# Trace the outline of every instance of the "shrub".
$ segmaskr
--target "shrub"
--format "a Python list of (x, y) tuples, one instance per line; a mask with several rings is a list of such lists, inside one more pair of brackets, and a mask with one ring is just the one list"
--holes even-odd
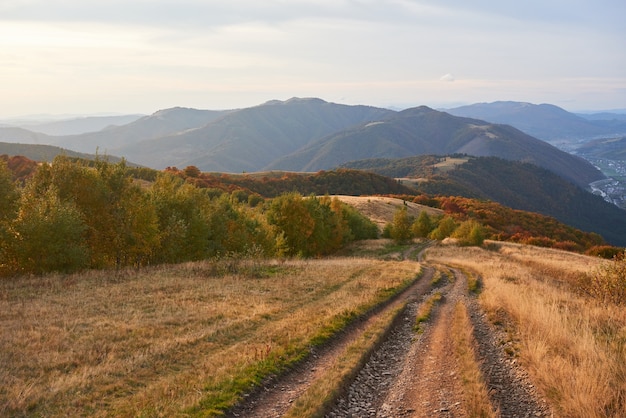
[(446, 216), (441, 220), (436, 228), (429, 234), (429, 238), (437, 240), (442, 240), (452, 235), (456, 228), (456, 224), (453, 218)]
[(598, 299), (605, 303), (613, 303), (619, 305), (626, 305), (626, 256), (622, 253), (614, 258), (614, 259), (603, 264), (597, 269), (593, 273), (584, 275), (579, 279), (579, 290), (590, 296)]
[(454, 232), (452, 235), (453, 238), (458, 238), (460, 245), (473, 246), (481, 246), (484, 241), (485, 237), (484, 229), (482, 225), (478, 222), (474, 220), (467, 220), (460, 225)]

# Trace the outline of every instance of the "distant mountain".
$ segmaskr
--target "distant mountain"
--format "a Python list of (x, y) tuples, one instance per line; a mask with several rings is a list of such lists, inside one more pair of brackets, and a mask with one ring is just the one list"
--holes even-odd
[(469, 158), (467, 162), (448, 170), (438, 170), (433, 168), (438, 159), (432, 156), (421, 156), (399, 159), (383, 159), (365, 160), (346, 163), (342, 167), (354, 169), (364, 169), (382, 175), (396, 177), (419, 177), (426, 180), (413, 182), (413, 187), (421, 192), (433, 195), (451, 195), (490, 200), (515, 209), (539, 213), (553, 217), (564, 223), (588, 232), (596, 232), (613, 245), (626, 246), (626, 213), (622, 210), (599, 197), (576, 186), (549, 171), (528, 163), (514, 162), (492, 157)]
[(475, 118), (493, 123), (508, 124), (532, 136), (549, 142), (560, 141), (576, 141), (604, 135), (611, 135), (617, 133), (626, 133), (626, 121), (621, 120), (605, 120), (601, 119), (593, 120), (568, 112), (561, 108), (550, 104), (535, 104), (507, 101), (501, 101), (490, 103), (481, 103), (445, 110), (446, 112), (456, 116)]
[(597, 158), (602, 158), (612, 160), (617, 160), (626, 161), (626, 136), (623, 136), (615, 138), (604, 138), (590, 141), (577, 148), (577, 153), (586, 155)]
[(480, 120), (457, 117), (422, 106), (395, 113), (385, 119), (360, 125), (328, 136), (312, 143), (297, 151), (271, 163), (264, 169), (276, 169), (296, 171), (313, 171), (332, 168), (352, 160), (375, 158), (400, 158), (423, 154), (433, 154), (444, 155), (459, 153), (477, 156), (494, 156), (509, 160), (529, 162), (545, 168), (582, 187), (587, 187), (589, 183), (604, 178), (601, 172), (581, 158), (573, 156), (509, 126), (491, 124)]
[(331, 103), (318, 99), (305, 99), (293, 98), (286, 101), (273, 101), (257, 106), (230, 112), (203, 127), (173, 134), (123, 147), (115, 150), (116, 154), (125, 156), (130, 160), (156, 168), (171, 166), (183, 167), (193, 165), (204, 171), (237, 172), (260, 170), (278, 158), (295, 151), (306, 145), (311, 141), (356, 125), (382, 119), (396, 113), (390, 110), (366, 106), (350, 106)]
[(127, 125), (113, 127), (100, 131), (78, 135), (54, 137), (54, 145), (60, 146), (82, 152), (94, 152), (98, 149), (111, 154), (117, 154), (117, 150), (128, 145), (151, 139), (182, 132), (203, 126), (223, 115), (229, 111), (219, 111), (201, 110), (178, 107), (159, 111), (151, 115), (143, 117)]
[(0, 141), (11, 143), (38, 144), (50, 144), (54, 142), (55, 138), (44, 134), (31, 131), (23, 128), (15, 127), (0, 127)]
[(108, 127), (126, 125), (146, 115), (121, 115), (119, 116), (96, 116), (75, 118), (48, 122), (41, 122), (37, 123), (29, 122), (20, 122), (17, 126), (32, 131), (54, 136), (73, 135), (99, 131)]
[[(94, 160), (97, 156), (93, 154), (81, 153), (61, 148), (56, 146), (32, 144), (12, 143), (0, 142), (0, 155), (6, 155), (10, 157), (17, 156), (25, 157), (36, 162), (52, 162), (56, 156), (61, 155), (69, 157), (78, 158), (89, 160)], [(113, 156), (100, 156), (114, 163), (120, 161), (120, 158)], [(129, 165), (133, 165), (131, 162)]]
[(584, 119), (595, 121), (609, 121), (622, 122), (626, 122), (626, 110), (625, 113), (599, 112), (601, 113), (576, 113), (576, 115)]
[(92, 132), (76, 135), (69, 135), (53, 136), (35, 132), (21, 128), (9, 127), (0, 127), (0, 141), (29, 144), (42, 144), (51, 145), (73, 150), (77, 152), (111, 154), (119, 148), (142, 141), (182, 132), (203, 126), (228, 112), (229, 111), (219, 111), (201, 110), (177, 107), (158, 111), (151, 115), (140, 118), (123, 126), (112, 126), (96, 132)]
[[(482, 120), (458, 117), (425, 107), (419, 107), (398, 112), (369, 106), (353, 106), (336, 104), (313, 98), (293, 98), (286, 101), (274, 100), (258, 106), (238, 110), (216, 111), (181, 108), (165, 109), (122, 126), (115, 126), (96, 132), (66, 136), (51, 136), (13, 128), (0, 128), (0, 141), (52, 145), (79, 152), (121, 156), (135, 163), (154, 168), (197, 166), (202, 171), (241, 173), (271, 169), (295, 171), (314, 171), (332, 168), (347, 161), (378, 157), (397, 158), (423, 154), (443, 154), (464, 153), (477, 156), (496, 156), (505, 159), (530, 162), (548, 169), (583, 187), (604, 176), (587, 162), (557, 149), (510, 126), (493, 124)], [(591, 122), (570, 114), (574, 118), (587, 123)], [(550, 107), (556, 113), (566, 112)]]

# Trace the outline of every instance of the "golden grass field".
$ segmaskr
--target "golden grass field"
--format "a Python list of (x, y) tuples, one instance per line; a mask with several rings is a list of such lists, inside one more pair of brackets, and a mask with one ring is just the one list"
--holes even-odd
[(515, 345), (516, 354), (541, 392), (549, 401), (558, 417), (626, 417), (626, 311), (623, 307), (584, 297), (575, 292), (577, 278), (582, 274), (592, 271), (608, 261), (556, 250), (512, 244), (499, 243), (496, 250), (489, 251), (481, 248), (442, 246), (428, 250), (427, 261), (456, 266), (479, 275), (482, 281), (482, 291), (479, 297), (480, 304), (496, 323), (505, 325)]
[(234, 401), (234, 392), (252, 381), (254, 376), (269, 372), (302, 356), (314, 339), (323, 339), (352, 316), (368, 309), (417, 277), (419, 265), (413, 262), (401, 263), (358, 258), (336, 258), (326, 260), (270, 262), (254, 266), (255, 274), (216, 274), (215, 266), (208, 262), (150, 269), (117, 275), (113, 272), (94, 272), (69, 276), (25, 277), (0, 282), (0, 382), (0, 416), (177, 416), (209, 413)]

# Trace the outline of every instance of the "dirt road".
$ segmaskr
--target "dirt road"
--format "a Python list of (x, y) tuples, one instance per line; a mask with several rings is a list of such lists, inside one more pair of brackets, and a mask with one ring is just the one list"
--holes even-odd
[[(232, 417), (281, 417), (288, 411), (292, 404), (314, 381), (322, 376), (329, 365), (366, 328), (369, 320), (385, 311), (406, 303), (405, 309), (384, 341), (374, 352), (348, 388), (327, 413), (326, 417), (465, 417), (469, 416), (451, 331), (454, 306), (461, 303), (465, 305), (472, 324), (476, 350), (494, 416), (511, 417), (533, 417), (552, 416), (548, 406), (539, 399), (523, 370), (516, 365), (515, 359), (505, 353), (501, 343), (505, 337), (492, 328), (479, 308), (474, 296), (468, 294), (466, 276), (455, 269), (438, 289), (431, 289), (430, 282), (436, 268), (428, 266), (422, 278), (390, 303), (359, 323), (331, 342), (286, 376), (269, 383), (255, 393), (249, 395), (244, 402), (226, 414)], [(437, 291), (443, 295), (436, 307), (429, 322), (418, 334), (415, 330), (415, 315), (430, 293)]]

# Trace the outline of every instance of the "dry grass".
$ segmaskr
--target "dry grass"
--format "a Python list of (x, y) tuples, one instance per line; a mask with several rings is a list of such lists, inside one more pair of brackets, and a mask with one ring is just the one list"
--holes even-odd
[(476, 350), (474, 345), (473, 332), (473, 327), (471, 323), (467, 312), (467, 308), (463, 302), (459, 302), (455, 307), (452, 328), (452, 333), (454, 341), (455, 353), (459, 363), (460, 373), (463, 385), (463, 394), (465, 402), (465, 407), (470, 417), (493, 417), (500, 416), (493, 410), (488, 394), (488, 390), (484, 381), (477, 358)]
[(340, 391), (348, 385), (350, 381), (365, 363), (374, 348), (382, 341), (394, 320), (403, 311), (405, 304), (390, 310), (375, 318), (367, 329), (329, 366), (323, 377), (314, 382), (297, 400), (289, 411), (285, 414), (285, 418), (310, 417), (323, 417), (329, 406), (335, 400)]
[(427, 259), (462, 267), (481, 275), (483, 288), (479, 301), (495, 321), (500, 321), (510, 327), (519, 348), (520, 361), (525, 365), (536, 385), (551, 403), (557, 415), (572, 417), (626, 417), (626, 309), (580, 296), (571, 290), (570, 282), (578, 274), (592, 270), (603, 261), (566, 252), (506, 244), (502, 244), (497, 252), (474, 248), (437, 247), (429, 250)]
[(347, 258), (315, 261), (288, 261), (282, 264), (263, 265), (264, 276), (258, 278), (237, 274), (215, 275), (215, 266), (207, 262), (153, 269), (116, 276), (112, 273), (96, 272), (81, 275), (15, 279), (0, 282), (0, 382), (0, 416), (178, 416), (192, 414), (209, 414), (235, 401), (234, 392), (302, 355), (313, 339), (322, 339), (356, 313), (367, 309), (416, 276), (417, 264)]
[(394, 216), (398, 208), (406, 206), (409, 215), (418, 218), (420, 211), (425, 211), (431, 216), (443, 214), (442, 210), (410, 202), (406, 202), (400, 199), (376, 196), (353, 196), (337, 195), (336, 197), (343, 202), (354, 207), (365, 216), (369, 218), (378, 225), (379, 229), (382, 230), (386, 224), (392, 222)]

